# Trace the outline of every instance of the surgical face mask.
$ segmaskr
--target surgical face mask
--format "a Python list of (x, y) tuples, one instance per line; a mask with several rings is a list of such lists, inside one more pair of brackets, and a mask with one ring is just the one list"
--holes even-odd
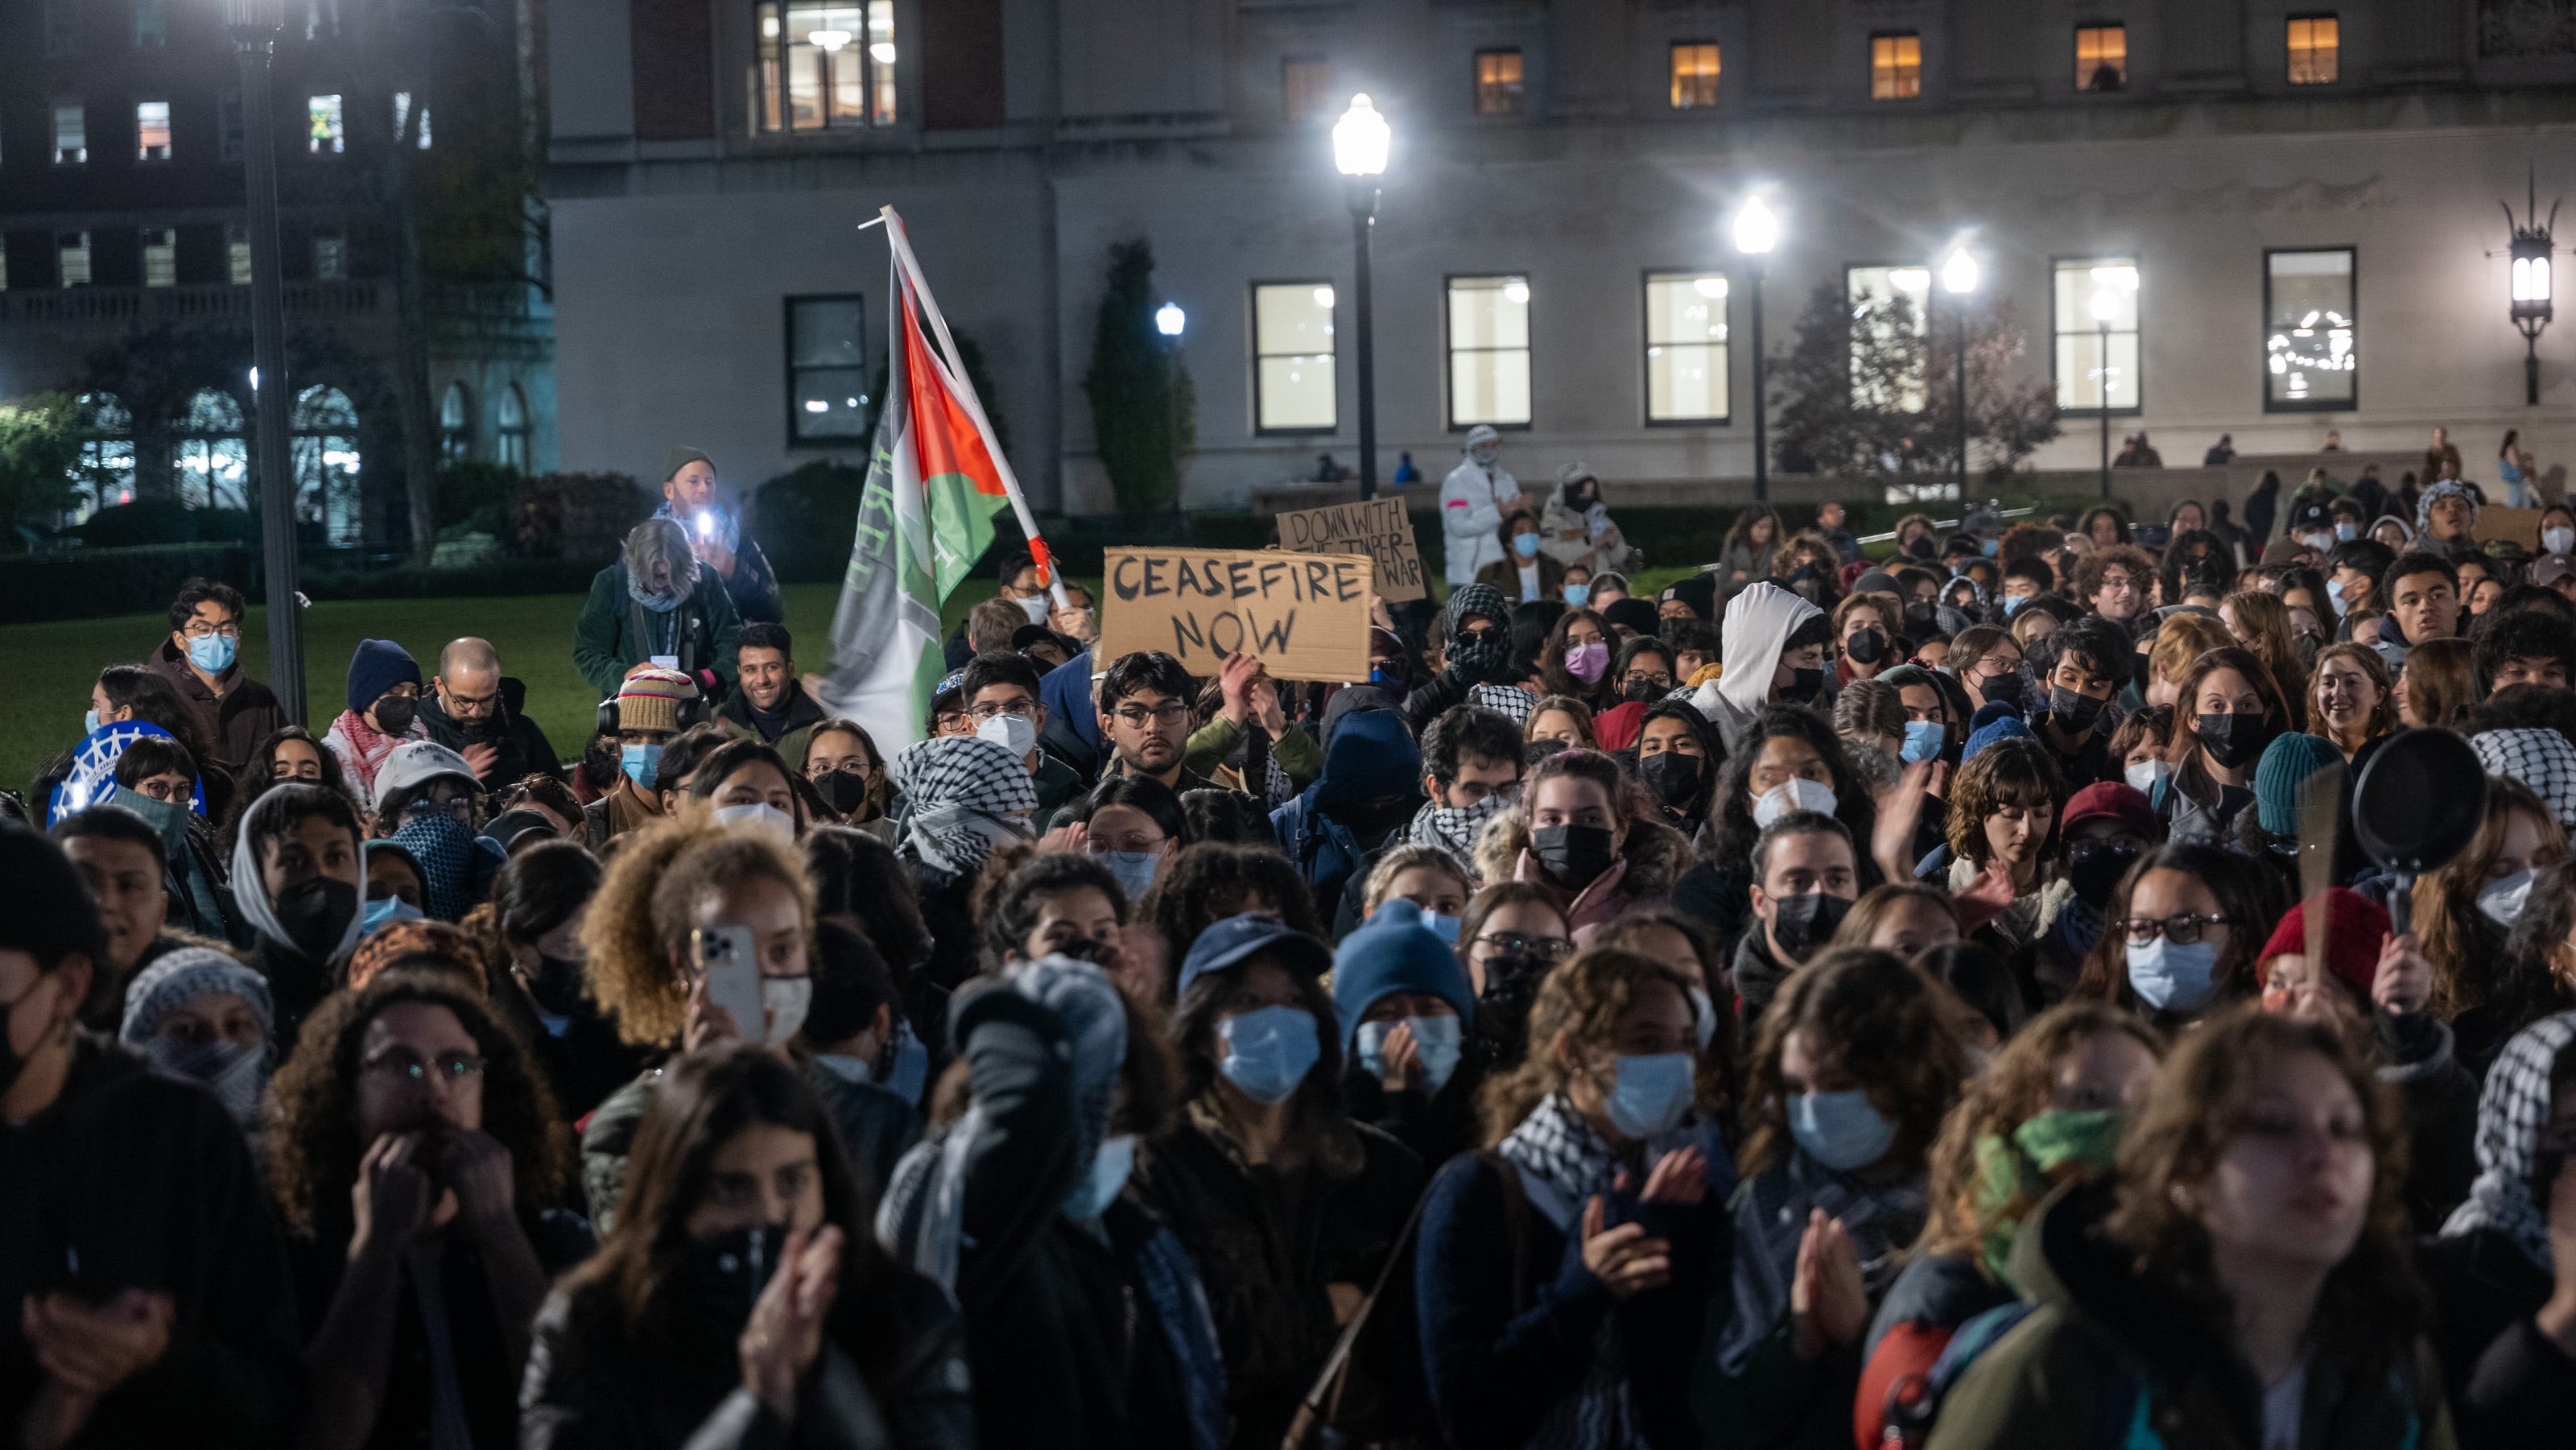
[(1617, 1058), (1612, 1088), (1606, 1104), (1613, 1126), (1629, 1140), (1649, 1140), (1679, 1127), (1693, 1106), (1693, 1058), (1687, 1052), (1648, 1055), (1622, 1055)]
[(1894, 1143), (1897, 1126), (1872, 1105), (1865, 1091), (1857, 1090), (1792, 1094), (1787, 1115), (1794, 1142), (1811, 1158), (1832, 1171), (1848, 1173), (1882, 1160)]
[(362, 934), (371, 934), (382, 927), (397, 921), (422, 919), (424, 915), (420, 908), (398, 896), (389, 896), (368, 901), (362, 917)]
[(1593, 641), (1576, 646), (1565, 653), (1564, 660), (1567, 672), (1587, 684), (1597, 682), (1606, 670), (1609, 658), (1607, 642)]
[(747, 802), (714, 808), (712, 815), (715, 822), (725, 826), (746, 829), (767, 829), (791, 838), (795, 831), (795, 821), (791, 814), (765, 802)]
[(1900, 755), (1902, 762), (1917, 763), (1938, 759), (1946, 746), (1946, 725), (1937, 721), (1909, 721)]
[(1757, 829), (1765, 829), (1786, 815), (1800, 810), (1831, 815), (1837, 808), (1837, 797), (1830, 786), (1801, 777), (1794, 777), (1773, 787), (1756, 798), (1751, 815)]
[(2015, 596), (2007, 595), (2001, 601), (2001, 609), (2008, 620), (2027, 600), (2027, 596)]
[(1426, 913), (1422, 919), (1425, 926), (1430, 929), (1454, 950), (1459, 943), (1461, 931), (1461, 917), (1436, 913)]
[(1219, 1071), (1245, 1095), (1266, 1106), (1281, 1103), (1293, 1095), (1320, 1058), (1320, 1045), (1315, 1018), (1302, 1008), (1274, 1004), (1221, 1021), (1217, 1030), (1223, 1054), (1218, 1063)]
[(2346, 612), (2345, 584), (2339, 579), (2328, 579), (2327, 588), (2331, 607), (2338, 617)]
[(1703, 988), (1691, 987), (1686, 990), (1694, 1012), (1694, 1032), (1698, 1048), (1705, 1053), (1713, 1041), (1717, 1027), (1714, 1004), (1709, 994)]
[[(1456, 1016), (1406, 1017), (1400, 1023), (1410, 1026), (1424, 1074), (1422, 1092), (1434, 1096), (1444, 1088), (1461, 1060), (1463, 1049), (1462, 1023)], [(1356, 1054), (1361, 1066), (1372, 1078), (1383, 1079), (1386, 1069), (1384, 1043), (1399, 1023), (1381, 1020), (1363, 1023), (1356, 1032)]]
[(1051, 600), (1045, 592), (1016, 601), (1023, 610), (1032, 624), (1046, 624), (1049, 620)]
[(1599, 827), (1564, 825), (1538, 828), (1532, 835), (1532, 853), (1561, 887), (1579, 892), (1593, 883), (1615, 860), (1615, 840), (1610, 829)]
[(1700, 757), (1669, 750), (1643, 758), (1639, 763), (1639, 777), (1665, 807), (1677, 810), (1687, 807), (1697, 797), (1702, 777), (1702, 761)]
[(787, 1041), (801, 1029), (810, 1008), (813, 982), (809, 975), (792, 976), (763, 976), (760, 980), (760, 993), (766, 1026), (764, 1037), (766, 1043), (775, 1044)]
[(2567, 553), (2576, 550), (2576, 529), (2564, 527), (2542, 529), (2541, 534), (2544, 551), (2550, 553)]
[(2162, 935), (2145, 944), (2124, 942), (2128, 981), (2137, 995), (2153, 1009), (2192, 1013), (2207, 1004), (2216, 994), (2214, 973), (2219, 943), (2208, 938), (2188, 945), (2176, 944)]
[(98, 713), (94, 708), (85, 712), (83, 732), (85, 736), (95, 732), (101, 727)]
[(2300, 542), (2321, 552), (2331, 550), (2336, 538), (2331, 532), (2321, 532), (2313, 531), (2299, 536)]
[(1108, 869), (1131, 904), (1139, 902), (1154, 883), (1162, 858), (1160, 851), (1112, 851), (1095, 854), (1094, 858)]
[(2171, 765), (2164, 760), (2149, 760), (2128, 765), (2124, 771), (2124, 777), (2131, 787), (2152, 798), (2155, 788), (2171, 775)]
[(1852, 899), (1822, 891), (1771, 898), (1774, 915), (1769, 927), (1778, 947), (1794, 960), (1800, 961), (1832, 938), (1854, 904)]
[(1538, 553), (1540, 542), (1539, 536), (1535, 534), (1521, 534), (1513, 537), (1512, 543), (1515, 554), (1523, 560), (1534, 559)]
[(2339, 541), (2350, 541), (2358, 536), (2358, 527), (2354, 524), (2346, 522), (2336, 524), (2334, 528), (2335, 538)]
[(977, 726), (976, 737), (1001, 745), (1016, 759), (1022, 759), (1037, 746), (1038, 730), (1034, 718), (1005, 712), (997, 714)]
[(1495, 466), (1500, 451), (1496, 445), (1487, 444), (1472, 447), (1468, 450), (1470, 458), (1481, 467), (1489, 469)]
[(2107, 702), (2066, 687), (2053, 687), (2050, 698), (2051, 721), (2059, 728), (2071, 734), (2079, 734), (2091, 728), (2101, 715)]
[(637, 787), (647, 790), (653, 789), (659, 759), (664, 747), (659, 743), (627, 743), (620, 746), (620, 769)]
[(1563, 585), (1562, 598), (1569, 607), (1580, 608), (1587, 603), (1590, 591), (1588, 582)]
[(2524, 870), (2494, 881), (2481, 890), (2477, 898), (2477, 905), (2484, 914), (2499, 925), (2508, 929), (2513, 927), (2524, 910), (2534, 879), (2533, 871)]
[(238, 642), (234, 637), (217, 634), (189, 639), (187, 650), (191, 664), (208, 674), (220, 674), (229, 669), (236, 659)]
[(1095, 1220), (1118, 1198), (1132, 1172), (1135, 1154), (1135, 1135), (1120, 1134), (1104, 1138), (1100, 1143), (1085, 1177), (1061, 1207), (1064, 1216), (1075, 1221)]
[(1987, 538), (1980, 541), (1980, 555), (1987, 557), (1995, 557), (1999, 551), (1999, 538)]

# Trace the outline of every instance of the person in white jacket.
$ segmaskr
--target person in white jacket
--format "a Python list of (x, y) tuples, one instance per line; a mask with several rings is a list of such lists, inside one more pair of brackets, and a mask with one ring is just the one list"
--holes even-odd
[[(1821, 683), (1823, 643), (1830, 637), (1830, 619), (1816, 605), (1769, 582), (1757, 582), (1738, 593), (1725, 607), (1721, 633), (1723, 676), (1699, 685), (1692, 703), (1718, 727), (1730, 754), (1741, 748), (1748, 727), (1765, 706), (1785, 699), (1798, 704), (1811, 704)], [(1796, 641), (1802, 630), (1811, 640)]]
[(1504, 558), (1498, 530), (1504, 511), (1524, 501), (1516, 479), (1498, 465), (1500, 435), (1492, 426), (1479, 424), (1468, 432), (1463, 461), (1444, 478), (1439, 494), (1446, 547), (1446, 576), (1451, 588), (1474, 582), (1480, 568)]

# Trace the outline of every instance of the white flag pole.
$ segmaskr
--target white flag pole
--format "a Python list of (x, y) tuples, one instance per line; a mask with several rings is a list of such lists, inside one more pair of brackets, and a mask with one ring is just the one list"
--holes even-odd
[(951, 332), (911, 249), (902, 219), (892, 206), (882, 206), (879, 221), (885, 222), (892, 251), (941, 348), (953, 392), (961, 399), (979, 431), (996, 468), (1017, 519), (1040, 562), (1043, 576), (1059, 609), (1070, 604), (1061, 573), (1045, 543), (1014, 472), (967, 374)]

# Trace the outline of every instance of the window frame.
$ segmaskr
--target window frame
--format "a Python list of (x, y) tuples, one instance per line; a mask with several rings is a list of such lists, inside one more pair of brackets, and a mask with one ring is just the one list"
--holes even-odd
[[(2075, 88), (2079, 94), (2115, 94), (2129, 90), (2130, 76), (2128, 38), (2125, 20), (2104, 20), (2078, 21), (2073, 28), (2072, 41), (2077, 69)], [(2118, 32), (2120, 40), (2118, 71), (2121, 83), (2113, 91), (2095, 91), (2091, 85), (2091, 75), (2083, 70), (2083, 46), (2085, 35)]]
[(2268, 338), (2272, 325), (2272, 258), (2276, 255), (2317, 255), (2341, 252), (2347, 259), (2346, 273), (2353, 339), (2350, 398), (2342, 400), (2274, 400), (2268, 366), (2258, 360), (2265, 413), (2324, 413), (2357, 411), (2361, 405), (2359, 361), (2359, 306), (2358, 245), (2358, 244), (2262, 248), (2262, 308), (2257, 339)]
[[(823, 103), (820, 124), (798, 127), (792, 107), (795, 42), (788, 21), (796, 0), (757, 0), (748, 7), (751, 47), (749, 124), (752, 137), (784, 137), (881, 132), (904, 124), (908, 110), (897, 62), (877, 62), (872, 53), (874, 45), (885, 42), (903, 50), (901, 16), (890, 9), (888, 15), (890, 41), (876, 41), (871, 0), (847, 0), (804, 8), (857, 10), (860, 24), (851, 44), (838, 53), (818, 51), (817, 71)], [(853, 54), (863, 98), (856, 115), (835, 118), (832, 95), (840, 83), (836, 73), (840, 56)], [(763, 24), (773, 10), (780, 29), (775, 37), (764, 33)], [(772, 103), (776, 106), (777, 125), (768, 124)], [(878, 102), (889, 95), (881, 119)]]
[[(57, 230), (53, 231), (56, 290), (71, 290), (78, 287), (92, 287), (98, 285), (95, 278), (95, 239), (90, 229)], [(75, 249), (67, 243), (73, 238), (78, 238), (77, 250), (81, 258), (83, 277), (77, 282), (68, 280), (64, 263), (66, 256)]]
[[(1339, 346), (1342, 338), (1338, 323), (1339, 307), (1343, 294), (1337, 280), (1330, 277), (1307, 278), (1257, 278), (1248, 282), (1245, 295), (1248, 309), (1247, 336), (1251, 369), (1253, 432), (1254, 437), (1329, 437), (1337, 434), (1340, 426), (1340, 384), (1342, 380)], [(1260, 296), (1265, 288), (1307, 288), (1328, 287), (1334, 290), (1335, 300), (1331, 357), (1334, 376), (1332, 393), (1333, 421), (1322, 426), (1273, 426), (1267, 422), (1262, 376), (1262, 362), (1273, 357), (1313, 356), (1309, 353), (1265, 352), (1261, 343)]]
[[(168, 0), (134, 0), (131, 17), (133, 49), (167, 49), (172, 7)], [(147, 18), (154, 22), (147, 28)]]
[[(1638, 337), (1640, 419), (1647, 428), (1733, 427), (1734, 341), (1733, 307), (1736, 299), (1735, 275), (1721, 267), (1647, 267), (1640, 272), (1638, 291), (1640, 326)], [(1726, 385), (1721, 393), (1724, 411), (1712, 417), (1654, 417), (1652, 410), (1652, 349), (1675, 344), (1654, 341), (1651, 290), (1655, 282), (1667, 280), (1695, 280), (1715, 276), (1729, 284), (1724, 306), (1727, 338), (1716, 346), (1725, 357)], [(1700, 347), (1707, 344), (1680, 344)]]
[[(1887, 29), (1868, 32), (1870, 100), (1875, 103), (1898, 101), (1921, 100), (1924, 94), (1923, 78), (1924, 60), (1923, 33), (1918, 29)], [(1893, 41), (1911, 39), (1915, 48), (1911, 76), (1914, 88), (1909, 92), (1881, 94), (1879, 88), (1878, 46), (1881, 41)], [(1902, 79), (1903, 71), (1892, 62), (1889, 69), (1891, 75)]]
[[(1518, 46), (1487, 46), (1475, 48), (1471, 58), (1471, 113), (1479, 118), (1508, 118), (1527, 115), (1527, 98), (1528, 65), (1525, 49)], [(1489, 58), (1498, 60), (1509, 56), (1515, 64), (1516, 75), (1508, 82), (1497, 79), (1493, 84), (1498, 95), (1507, 85), (1510, 104), (1507, 108), (1488, 108), (1485, 63)]]
[[(49, 132), (48, 154), (54, 167), (74, 167), (88, 165), (90, 148), (88, 144), (86, 106), (85, 98), (56, 96), (48, 103)], [(62, 117), (65, 111), (76, 111), (80, 118), (80, 145), (78, 158), (64, 160)]]
[(1516, 280), (1532, 291), (1532, 300), (1522, 306), (1534, 309), (1536, 291), (1530, 271), (1443, 273), (1440, 303), (1444, 431), (1461, 434), (1479, 425), (1494, 427), (1498, 432), (1527, 431), (1533, 429), (1538, 393), (1535, 371), (1535, 325), (1525, 318), (1527, 340), (1520, 349), (1479, 347), (1466, 350), (1479, 353), (1523, 352), (1529, 359), (1528, 418), (1514, 423), (1489, 420), (1459, 420), (1456, 413), (1457, 401), (1454, 379), (1454, 360), (1460, 351), (1452, 334), (1451, 297), (1457, 282), (1490, 280), (1507, 283)]
[[(2056, 366), (2057, 343), (2060, 335), (2056, 281), (2061, 268), (2072, 263), (2090, 268), (2108, 265), (2127, 265), (2138, 271), (2142, 280), (2138, 291), (2142, 296), (2144, 269), (2140, 255), (2134, 251), (2125, 253), (2052, 255), (2049, 259), (2050, 330), (2052, 402), (2059, 388)], [(2137, 325), (2128, 335), (2138, 339), (2135, 349), (2137, 380), (2133, 387), (2134, 404), (2120, 408), (2055, 405), (2057, 416), (2096, 419), (2106, 414), (2112, 417), (2142, 417), (2144, 410), (2144, 316), (2142, 307), (2138, 309)], [(2087, 327), (2081, 330), (2088, 335), (2098, 333), (2098, 327)], [(2105, 386), (2102, 397), (2107, 405), (2108, 392)], [(2123, 335), (2115, 328), (2113, 338)]]
[(240, 286), (251, 286), (254, 267), (251, 256), (248, 224), (246, 220), (227, 220), (224, 224), (224, 235), (227, 285)]
[[(2319, 11), (2290, 14), (2283, 18), (2284, 56), (2284, 82), (2295, 87), (2332, 86), (2340, 83), (2340, 17), (2338, 12)], [(2292, 28), (2305, 22), (2311, 24), (2318, 21), (2332, 22), (2335, 27), (2335, 44), (2326, 52), (2332, 57), (2334, 74), (2321, 79), (2299, 79), (2296, 74), (2294, 57), (2299, 53), (2291, 44)], [(2312, 43), (2307, 53), (2313, 57), (2318, 51)]]
[(798, 340), (796, 316), (799, 303), (851, 302), (860, 308), (854, 339), (860, 355), (856, 365), (864, 386), (872, 386), (873, 376), (868, 355), (868, 298), (864, 292), (784, 293), (781, 298), (783, 379), (785, 384), (783, 402), (787, 425), (787, 447), (813, 449), (871, 448), (874, 440), (866, 433), (852, 434), (806, 435), (803, 426), (803, 415), (798, 405), (800, 376), (808, 372), (831, 370), (823, 365), (801, 365), (796, 361)]
[[(1723, 43), (1714, 37), (1703, 39), (1676, 39), (1669, 42), (1667, 48), (1667, 109), (1671, 111), (1702, 111), (1717, 109), (1722, 104)], [(1696, 52), (1703, 49), (1714, 53), (1717, 68), (1707, 74), (1706, 99), (1685, 103), (1678, 99), (1683, 78), (1680, 68), (1683, 51)], [(1695, 70), (1689, 77), (1695, 84), (1703, 78)]]
[[(172, 287), (178, 285), (179, 251), (178, 229), (173, 226), (143, 226), (138, 229), (138, 269), (141, 285), (146, 288)], [(165, 248), (169, 266), (168, 281), (153, 281), (153, 255), (156, 238), (166, 239)]]
[[(134, 116), (137, 139), (136, 165), (155, 166), (168, 164), (176, 157), (175, 127), (172, 102), (166, 99), (137, 99), (134, 103)], [(145, 133), (144, 107), (157, 104), (161, 109), (162, 155), (150, 156), (144, 139)]]

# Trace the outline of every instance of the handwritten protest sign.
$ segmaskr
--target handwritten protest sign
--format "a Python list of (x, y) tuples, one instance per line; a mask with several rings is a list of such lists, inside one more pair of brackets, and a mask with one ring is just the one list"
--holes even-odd
[(2543, 509), (2518, 509), (2497, 505), (2489, 505), (2478, 510), (2473, 533), (2478, 541), (2508, 539), (2520, 543), (2527, 549), (2536, 551), (2539, 546), (2539, 523)]
[(1281, 512), (1276, 516), (1280, 546), (1289, 552), (1367, 554), (1375, 563), (1375, 592), (1392, 603), (1426, 598), (1425, 576), (1409, 515), (1401, 499), (1380, 498), (1357, 502)]
[(1106, 598), (1096, 659), (1111, 660), (1137, 649), (1172, 653), (1191, 673), (1212, 677), (1225, 653), (1248, 652), (1260, 658), (1274, 679), (1347, 682), (1368, 680), (1368, 602), (1372, 564), (1364, 555), (1153, 548), (1109, 548), (1105, 553)]

